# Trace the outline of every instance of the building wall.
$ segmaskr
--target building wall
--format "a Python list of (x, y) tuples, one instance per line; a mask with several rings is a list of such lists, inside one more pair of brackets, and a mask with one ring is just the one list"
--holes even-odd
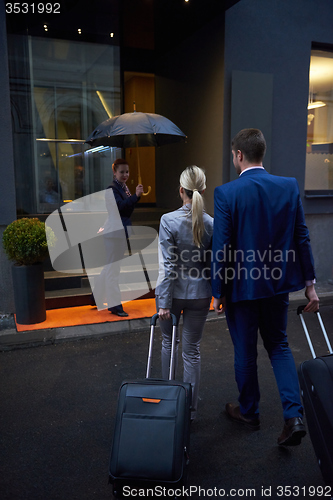
[(222, 132), (223, 110), (223, 57), (224, 35), (224, 17), (221, 15), (199, 31), (185, 42), (162, 57), (157, 61), (156, 80), (156, 113), (161, 114), (172, 120), (188, 137), (186, 144), (182, 143), (165, 146), (156, 150), (156, 187), (157, 197), (156, 201), (158, 206), (173, 209), (178, 207), (180, 203), (178, 194), (179, 176), (183, 169), (190, 165), (197, 165), (205, 169), (207, 178), (207, 189), (205, 195), (206, 210), (213, 215), (213, 193), (215, 186), (221, 184), (222, 178)]
[[(230, 150), (231, 133), (230, 129), (231, 101), (232, 73), (236, 71), (244, 71), (244, 85), (246, 85), (246, 74), (260, 73), (264, 75), (271, 75), (273, 80), (272, 107), (272, 115), (271, 172), (276, 174), (297, 177), (302, 194), (304, 190), (307, 125), (307, 113), (309, 70), (312, 42), (321, 42), (333, 45), (333, 3), (329, 0), (279, 0), (242, 0), (226, 12), (225, 35), (225, 88), (224, 103), (225, 107), (224, 120), (224, 152), (225, 178), (228, 174), (231, 155)], [(323, 200), (304, 200), (306, 213), (320, 213), (333, 212), (333, 200), (329, 201)], [(250, 105), (245, 96), (242, 105), (244, 110), (243, 117), (247, 117), (247, 110)], [(253, 123), (261, 112), (258, 108), (257, 113), (253, 112)], [(241, 116), (237, 127), (242, 128)]]
[[(332, 278), (333, 258), (333, 198), (304, 199), (304, 188), (306, 151), (309, 68), (312, 41), (333, 45), (333, 4), (331, 0), (263, 0), (242, 0), (226, 11), (225, 34), (224, 113), (223, 142), (223, 178), (224, 182), (230, 181), (231, 163), (230, 143), (232, 138), (231, 121), (233, 114), (232, 104), (233, 72), (243, 72), (245, 93), (238, 95), (238, 104), (244, 111), (233, 125), (236, 132), (245, 127), (256, 127), (263, 122), (260, 106), (254, 109), (248, 99), (247, 74), (252, 77), (254, 73), (268, 77), (272, 80), (271, 121), (262, 125), (263, 132), (270, 137), (270, 170), (273, 174), (296, 177), (299, 184), (310, 232), (317, 271), (318, 279)], [(249, 108), (254, 119), (249, 123)]]
[(312, 249), (314, 255), (317, 279), (319, 281), (325, 282), (329, 279), (333, 279), (333, 260), (332, 256), (333, 238), (333, 218), (332, 214), (314, 214), (306, 216), (306, 222), (309, 229)]
[(4, 252), (2, 244), (2, 235), (7, 225), (16, 219), (16, 209), (15, 186), (13, 158), (12, 132), (10, 102), (8, 65), (6, 31), (5, 6), (1, 0), (0, 5), (0, 83), (1, 95), (0, 118), (1, 154), (0, 169), (0, 236), (1, 240), (0, 249), (0, 314), (14, 312), (14, 306), (13, 291), (11, 275), (11, 264), (8, 260)]
[[(219, 14), (215, 19), (176, 48), (156, 56), (156, 112), (168, 117), (189, 137), (187, 142), (162, 147), (156, 150), (156, 181), (157, 205), (171, 210), (179, 206), (178, 187), (179, 175), (186, 166), (195, 164), (205, 168), (207, 176), (206, 206), (209, 213), (213, 215), (213, 192), (215, 186), (230, 180), (232, 170), (231, 166), (230, 143), (233, 129), (257, 125), (241, 122), (251, 117), (257, 118), (269, 140), (269, 168), (272, 173), (297, 177), (303, 197), (305, 170), (305, 143), (307, 127), (308, 75), (312, 41), (333, 44), (333, 0), (241, 0), (223, 15)], [(0, 0), (0, 86), (2, 94), (2, 104), (0, 108), (0, 130), (2, 141), (2, 160), (0, 164), (0, 237), (7, 224), (16, 218), (15, 188), (8, 71), (5, 10), (4, 2)], [(303, 199), (315, 257), (318, 279), (332, 278), (333, 258), (333, 199)], [(14, 312), (14, 305), (10, 269), (11, 265), (0, 246), (0, 312)], [(241, 112), (236, 116), (232, 107), (233, 74), (239, 75), (244, 72), (244, 94), (241, 86), (237, 106)], [(265, 101), (261, 100), (254, 110), (250, 97), (253, 90), (245, 82), (265, 81)]]

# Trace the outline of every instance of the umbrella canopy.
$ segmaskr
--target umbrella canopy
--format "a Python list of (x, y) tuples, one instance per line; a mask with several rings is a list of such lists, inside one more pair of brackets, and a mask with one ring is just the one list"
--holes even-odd
[(160, 146), (186, 140), (186, 135), (172, 122), (168, 119), (158, 114), (138, 112), (135, 111), (131, 113), (125, 113), (106, 120), (99, 125), (85, 141), (93, 147), (102, 146), (106, 146), (122, 148), (126, 148), (150, 146)]

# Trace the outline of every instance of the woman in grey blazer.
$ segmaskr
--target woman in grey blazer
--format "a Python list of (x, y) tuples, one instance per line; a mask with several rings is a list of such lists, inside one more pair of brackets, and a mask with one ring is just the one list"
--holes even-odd
[[(169, 365), (171, 349), (171, 338), (172, 326), (170, 316), (170, 312), (176, 315), (177, 323), (183, 310), (182, 351), (184, 369), (183, 380), (192, 384), (192, 405), (191, 420), (196, 416), (201, 365), (200, 343), (212, 296), (210, 278), (210, 261), (213, 226), (213, 219), (204, 210), (202, 195), (206, 187), (206, 178), (203, 170), (196, 166), (192, 166), (187, 168), (181, 173), (179, 193), (183, 203), (182, 207), (161, 217), (159, 233), (159, 275), (156, 287), (156, 304), (160, 319), (160, 325), (162, 333), (162, 378), (168, 378)], [(176, 361), (178, 352), (179, 332), (177, 327), (177, 342)]]

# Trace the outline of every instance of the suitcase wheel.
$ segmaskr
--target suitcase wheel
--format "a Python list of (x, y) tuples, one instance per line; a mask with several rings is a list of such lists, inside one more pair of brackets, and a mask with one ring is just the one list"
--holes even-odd
[(119, 499), (121, 499), (122, 498), (121, 493), (120, 493), (115, 489), (114, 488), (113, 493), (114, 498)]

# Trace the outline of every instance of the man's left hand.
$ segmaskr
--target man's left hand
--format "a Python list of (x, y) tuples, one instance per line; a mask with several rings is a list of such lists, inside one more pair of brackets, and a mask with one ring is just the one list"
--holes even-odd
[(220, 297), (222, 298), (214, 298), (213, 302), (213, 306), (215, 311), (218, 315), (220, 315), (224, 313), (226, 308), (226, 302), (225, 297)]
[(319, 310), (319, 299), (315, 290), (314, 284), (310, 286), (307, 286), (305, 291), (305, 295), (309, 302), (308, 303), (304, 309), (304, 312), (315, 312)]

